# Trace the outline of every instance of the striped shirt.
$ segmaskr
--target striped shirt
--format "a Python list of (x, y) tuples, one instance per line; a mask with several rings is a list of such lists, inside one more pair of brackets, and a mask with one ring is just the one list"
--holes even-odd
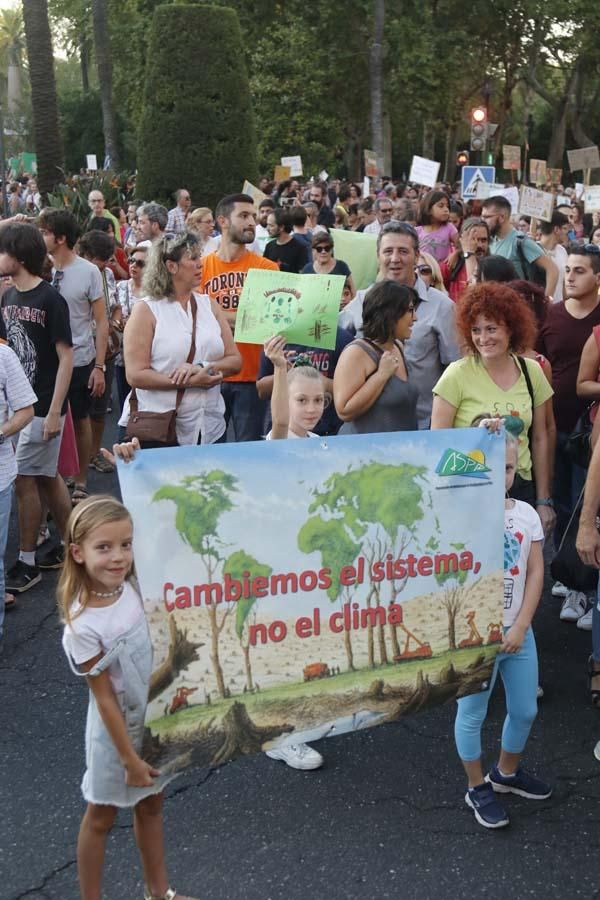
[[(0, 431), (2, 426), (11, 416), (14, 412), (36, 403), (37, 398), (14, 351), (5, 344), (0, 343)], [(15, 479), (17, 474), (17, 467), (12, 439), (8, 438), (0, 446), (0, 491), (4, 491)]]

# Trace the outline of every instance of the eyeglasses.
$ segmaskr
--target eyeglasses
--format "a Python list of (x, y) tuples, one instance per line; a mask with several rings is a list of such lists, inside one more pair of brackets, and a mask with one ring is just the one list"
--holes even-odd
[(423, 264), (421, 265), (416, 266), (416, 270), (422, 275), (426, 275), (428, 276), (432, 275), (433, 270), (432, 270), (431, 266)]
[(332, 248), (333, 247), (321, 245), (314, 248), (317, 253), (327, 253), (331, 252)]
[(135, 265), (139, 267), (140, 268), (144, 268), (146, 264), (145, 260), (133, 257), (130, 257), (128, 260), (130, 266)]

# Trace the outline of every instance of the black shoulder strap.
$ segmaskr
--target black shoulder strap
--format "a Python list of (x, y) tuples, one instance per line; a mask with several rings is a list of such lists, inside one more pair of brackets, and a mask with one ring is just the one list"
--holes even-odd
[(524, 376), (531, 402), (532, 414), (532, 418), (531, 425), (528, 432), (528, 440), (530, 451), (531, 453), (531, 438), (533, 426), (533, 421), (535, 406), (535, 400), (533, 387), (525, 358), (518, 355), (519, 364)]

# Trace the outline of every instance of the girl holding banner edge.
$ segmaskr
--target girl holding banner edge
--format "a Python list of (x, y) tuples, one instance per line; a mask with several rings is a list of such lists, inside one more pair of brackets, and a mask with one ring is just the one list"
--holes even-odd
[[(112, 496), (96, 495), (79, 504), (69, 518), (65, 537), (68, 549), (58, 587), (59, 604), (64, 625), (63, 646), (73, 673), (86, 679), (90, 692), (86, 731), (86, 770), (81, 787), (87, 807), (81, 823), (77, 848), (78, 870), (82, 900), (100, 900), (106, 840), (120, 808), (132, 808), (135, 834), (144, 870), (144, 900), (190, 900), (169, 887), (165, 865), (162, 819), (162, 790), (172, 776), (163, 774), (141, 758), (145, 713), (152, 669), (152, 645), (141, 598), (134, 577), (132, 546), (133, 526), (127, 509)], [(139, 445), (137, 441), (129, 445), (115, 446), (115, 452), (124, 459), (131, 458)]]
[[(538, 662), (536, 645), (531, 623), (542, 593), (544, 572), (543, 551), (543, 530), (539, 516), (529, 504), (508, 497), (518, 467), (518, 442), (508, 433), (506, 439), (504, 560), (504, 589), (503, 644), (496, 658), (489, 688), (484, 692), (460, 698), (455, 721), (455, 738), (457, 750), (468, 779), (465, 803), (473, 810), (476, 821), (485, 828), (496, 829), (509, 825), (508, 815), (495, 795), (512, 793), (527, 799), (542, 800), (551, 797), (552, 787), (520, 768), (520, 759), (537, 713)], [(481, 760), (481, 729), (485, 720), (489, 701), (498, 673), (502, 678), (506, 699), (507, 714), (503, 729), (500, 755), (498, 761), (484, 778)], [(496, 418), (483, 418), (479, 425), (497, 431), (503, 420)]]

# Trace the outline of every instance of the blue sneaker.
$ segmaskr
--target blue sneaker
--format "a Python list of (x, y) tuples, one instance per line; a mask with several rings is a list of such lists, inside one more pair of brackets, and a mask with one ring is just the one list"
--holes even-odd
[(519, 767), (512, 776), (506, 777), (500, 774), (495, 764), (485, 777), (485, 781), (489, 783), (495, 792), (502, 793), (512, 793), (525, 798), (535, 800), (541, 800), (549, 798), (552, 793), (552, 788), (541, 780), (527, 773)]
[(473, 811), (477, 822), (484, 827), (493, 829), (507, 826), (509, 823), (508, 815), (496, 798), (493, 790), (489, 784), (485, 783), (468, 790), (465, 796), (465, 802)]

